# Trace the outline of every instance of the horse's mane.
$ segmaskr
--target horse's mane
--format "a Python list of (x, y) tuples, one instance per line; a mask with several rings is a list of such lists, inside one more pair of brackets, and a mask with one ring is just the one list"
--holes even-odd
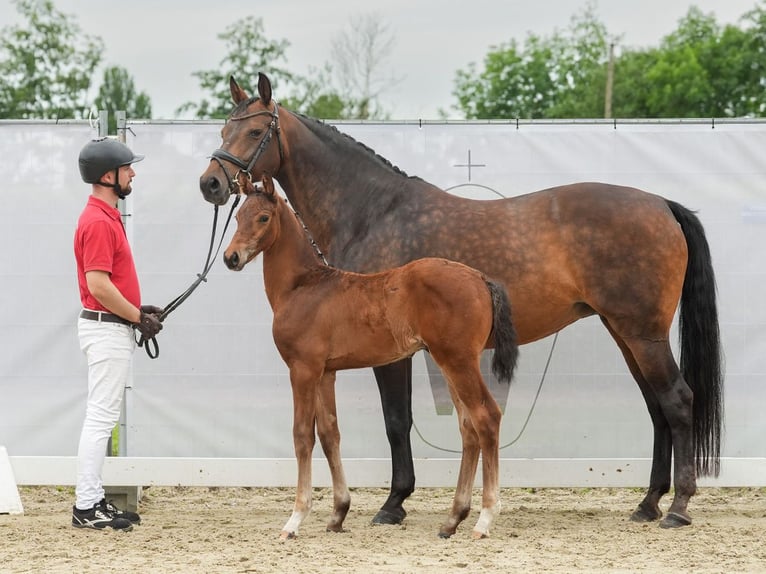
[(398, 166), (393, 165), (390, 161), (377, 153), (370, 147), (337, 129), (337, 127), (328, 124), (323, 121), (296, 112), (292, 112), (301, 122), (306, 127), (315, 134), (331, 138), (336, 141), (345, 143), (350, 142), (359, 146), (366, 152), (373, 156), (385, 166), (404, 177), (411, 177)]

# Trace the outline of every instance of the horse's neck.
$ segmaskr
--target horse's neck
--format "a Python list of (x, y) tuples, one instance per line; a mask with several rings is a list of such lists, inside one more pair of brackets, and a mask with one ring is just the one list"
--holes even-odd
[[(395, 194), (406, 194), (409, 179), (383, 162), (372, 152), (350, 138), (334, 133), (330, 127), (320, 127), (318, 133), (308, 128), (299, 118), (292, 116), (284, 135), (289, 142), (287, 159), (280, 170), (277, 178), (292, 204), (302, 217), (315, 240), (324, 252), (334, 247), (341, 250), (346, 244), (360, 240), (355, 234), (359, 226), (355, 223), (364, 219), (364, 228), (370, 228), (381, 222), (384, 210), (393, 203)], [(323, 130), (327, 130), (326, 139), (322, 137)]]
[(318, 256), (295, 215), (286, 204), (282, 203), (279, 207), (280, 230), (277, 237), (268, 249), (264, 250), (263, 257), (263, 266), (264, 280), (267, 297), (274, 311), (279, 304), (299, 283), (302, 276), (321, 266)]

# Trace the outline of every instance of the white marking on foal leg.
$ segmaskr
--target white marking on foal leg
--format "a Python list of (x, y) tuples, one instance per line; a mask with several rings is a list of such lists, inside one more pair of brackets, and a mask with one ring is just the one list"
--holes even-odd
[(284, 526), (280, 535), (281, 540), (291, 539), (297, 537), (298, 531), (301, 524), (308, 515), (309, 511), (302, 512), (300, 511), (294, 511)]
[(479, 518), (473, 530), (472, 535), (474, 539), (485, 538), (489, 536), (489, 529), (496, 516), (500, 513), (501, 507), (499, 499), (492, 507), (487, 508), (483, 508), (480, 512)]

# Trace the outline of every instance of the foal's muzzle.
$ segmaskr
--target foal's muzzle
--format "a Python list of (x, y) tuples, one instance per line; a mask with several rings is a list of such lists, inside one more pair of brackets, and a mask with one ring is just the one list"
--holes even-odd
[(240, 258), (238, 252), (234, 251), (231, 255), (224, 254), (224, 262), (229, 269), (237, 271), (241, 269), (240, 262)]

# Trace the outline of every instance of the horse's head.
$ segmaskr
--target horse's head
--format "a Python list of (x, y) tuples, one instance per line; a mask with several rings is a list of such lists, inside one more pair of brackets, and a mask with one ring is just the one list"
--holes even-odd
[(236, 214), (237, 228), (233, 237), (223, 256), (224, 262), (229, 269), (237, 271), (241, 270), (260, 253), (270, 247), (274, 241), (279, 231), (279, 213), (280, 201), (276, 194), (273, 182), (270, 176), (264, 175), (262, 179), (263, 188), (257, 188), (250, 185), (245, 187), (246, 198)]
[[(234, 77), (230, 77), (230, 91), (235, 107), (221, 131), (222, 141), (221, 147), (213, 152), (210, 164), (200, 178), (200, 188), (204, 197), (208, 202), (219, 205), (225, 204), (239, 181), (239, 173), (248, 173), (256, 182), (264, 173), (276, 174), (281, 166), (282, 150), (277, 102), (272, 100), (271, 83), (265, 74), (259, 73), (258, 88), (259, 97), (251, 98), (237, 83)], [(275, 134), (277, 140), (274, 145), (270, 142)]]

